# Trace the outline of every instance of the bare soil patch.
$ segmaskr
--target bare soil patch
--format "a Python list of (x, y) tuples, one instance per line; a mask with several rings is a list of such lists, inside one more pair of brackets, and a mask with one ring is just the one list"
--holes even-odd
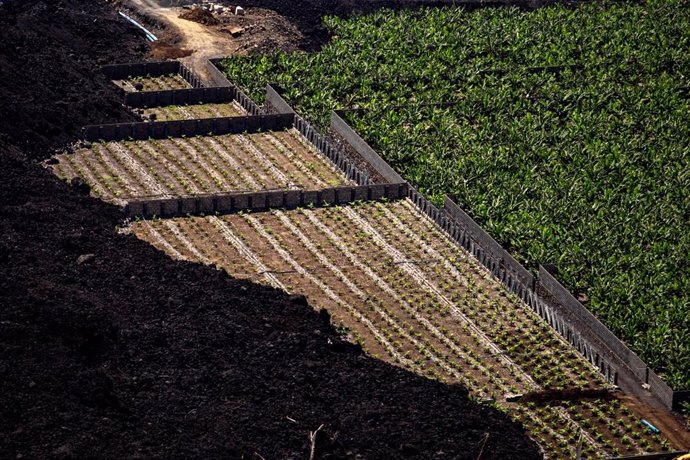
[(209, 26), (213, 26), (219, 24), (218, 18), (217, 20), (212, 13), (206, 10), (199, 8), (193, 8), (179, 15), (179, 18)]

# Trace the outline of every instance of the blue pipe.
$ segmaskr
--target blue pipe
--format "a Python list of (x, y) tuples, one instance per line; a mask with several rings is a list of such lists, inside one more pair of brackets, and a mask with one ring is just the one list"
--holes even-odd
[(153, 34), (132, 18), (121, 12), (119, 12), (119, 16), (120, 15), (131, 23), (136, 26), (140, 29), (145, 33), (148, 40), (152, 42), (154, 42), (158, 40), (158, 38)]
[(660, 433), (660, 430), (645, 419), (642, 419), (641, 421), (643, 425), (647, 426), (653, 433), (658, 434)]

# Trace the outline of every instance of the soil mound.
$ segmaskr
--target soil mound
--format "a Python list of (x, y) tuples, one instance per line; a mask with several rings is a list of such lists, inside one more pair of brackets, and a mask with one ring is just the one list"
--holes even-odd
[(218, 25), (220, 22), (214, 17), (212, 13), (208, 11), (201, 8), (192, 8), (192, 9), (183, 13), (179, 15), (179, 18), (211, 26)]

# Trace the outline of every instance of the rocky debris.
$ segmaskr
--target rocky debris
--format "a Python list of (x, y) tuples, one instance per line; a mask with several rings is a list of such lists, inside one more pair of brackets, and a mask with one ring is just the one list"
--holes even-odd
[(233, 26), (235, 27), (224, 28), (226, 29), (220, 29), (224, 32), (228, 33), (232, 36), (234, 37), (238, 37), (246, 30), (244, 29), (245, 28)]
[(82, 265), (94, 259), (95, 258), (95, 254), (83, 254), (78, 257), (76, 261), (77, 265)]
[(211, 12), (202, 8), (196, 7), (190, 10), (186, 11), (179, 15), (179, 18), (203, 24), (208, 26), (212, 26), (217, 25), (220, 23), (214, 16)]

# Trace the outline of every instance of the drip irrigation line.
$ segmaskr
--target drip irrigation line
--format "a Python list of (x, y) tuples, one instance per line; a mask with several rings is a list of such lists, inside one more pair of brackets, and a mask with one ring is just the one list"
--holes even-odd
[(140, 29), (145, 33), (146, 37), (149, 41), (154, 42), (158, 40), (158, 38), (152, 33), (139, 23), (138, 22), (127, 15), (120, 11), (119, 14), (121, 16), (128, 21)]

